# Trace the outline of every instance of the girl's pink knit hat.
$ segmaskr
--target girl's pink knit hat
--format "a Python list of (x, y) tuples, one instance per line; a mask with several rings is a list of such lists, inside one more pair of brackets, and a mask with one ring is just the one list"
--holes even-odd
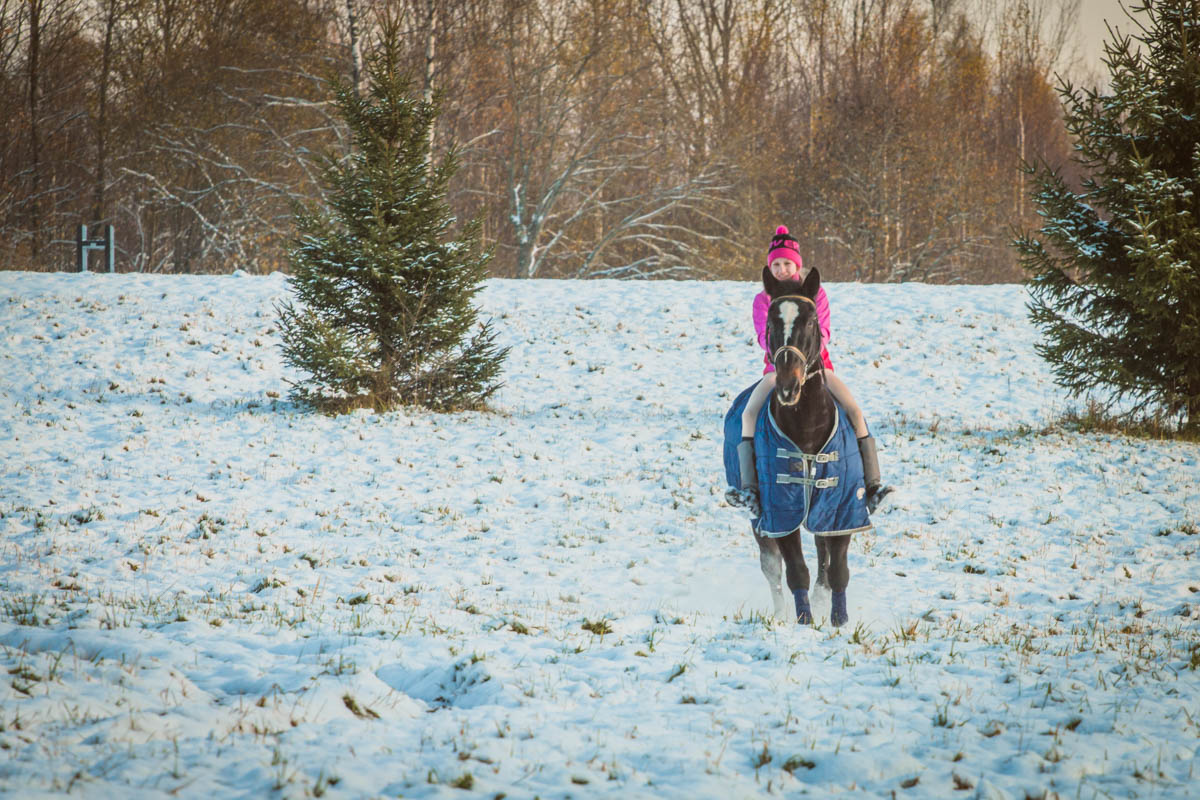
[(783, 257), (791, 260), (796, 264), (798, 269), (802, 269), (803, 264), (799, 249), (798, 241), (788, 233), (787, 227), (781, 225), (777, 229), (775, 234), (771, 241), (767, 261), (768, 265), (777, 258)]

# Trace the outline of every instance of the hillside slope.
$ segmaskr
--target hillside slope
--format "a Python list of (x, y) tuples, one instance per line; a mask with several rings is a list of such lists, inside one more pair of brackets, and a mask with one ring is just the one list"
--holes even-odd
[[(27, 797), (81, 791), (88, 796), (543, 797), (735, 797), (847, 793), (867, 797), (1189, 797), (1200, 766), (1200, 447), (1064, 432), (1050, 424), (1070, 405), (1035, 354), (1020, 286), (831, 285), (834, 363), (869, 415), (895, 500), (851, 546), (850, 625), (804, 628), (766, 616), (769, 600), (744, 515), (722, 503), (720, 422), (730, 400), (762, 369), (749, 318), (751, 284), (492, 281), (480, 298), (512, 351), (493, 412), (439, 416), (416, 410), (326, 418), (288, 404), (271, 305), (287, 290), (283, 278), (0, 274), (0, 435), (5, 443), (0, 503), (0, 790)], [(827, 617), (829, 596), (816, 595), (813, 611)]]

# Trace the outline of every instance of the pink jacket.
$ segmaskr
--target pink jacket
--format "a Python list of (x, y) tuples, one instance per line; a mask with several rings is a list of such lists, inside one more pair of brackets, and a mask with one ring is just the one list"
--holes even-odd
[[(765, 350), (764, 361), (765, 365), (764, 374), (775, 371), (771, 360), (771, 354), (767, 347), (767, 338), (766, 323), (768, 310), (771, 301), (769, 295), (764, 291), (755, 296), (753, 303), (753, 320), (759, 344)], [(832, 370), (832, 364), (828, 355), (827, 346), (831, 336), (830, 311), (828, 300), (824, 288), (820, 287), (817, 292), (815, 302), (822, 339), (822, 360), (827, 368)]]

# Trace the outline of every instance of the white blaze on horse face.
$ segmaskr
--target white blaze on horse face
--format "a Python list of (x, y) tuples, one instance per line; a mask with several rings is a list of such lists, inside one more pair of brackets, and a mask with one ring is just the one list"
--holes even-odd
[(791, 344), (792, 329), (799, 314), (799, 304), (792, 302), (785, 302), (780, 305), (779, 309), (783, 330), (782, 344)]

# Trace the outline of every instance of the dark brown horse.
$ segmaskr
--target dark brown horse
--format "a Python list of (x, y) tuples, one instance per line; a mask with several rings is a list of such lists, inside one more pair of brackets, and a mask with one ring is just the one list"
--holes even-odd
[[(838, 407), (825, 385), (821, 360), (821, 337), (815, 305), (810, 298), (802, 295), (784, 295), (773, 300), (768, 313), (767, 331), (776, 373), (776, 386), (770, 400), (770, 412), (781, 432), (805, 454), (817, 455), (828, 443), (838, 422)], [(761, 568), (770, 586), (776, 615), (786, 614), (786, 599), (782, 591), (781, 579), (785, 570), (787, 585), (793, 597), (798, 623), (811, 624), (813, 618), (808, 596), (810, 573), (803, 554), (801, 534), (804, 528), (800, 527), (785, 535), (773, 537), (754, 534), (760, 550)], [(839, 627), (848, 620), (845, 594), (849, 579), (848, 554), (851, 535), (815, 535), (818, 584), (832, 591), (831, 623)], [(858, 457), (857, 451), (842, 456)]]

